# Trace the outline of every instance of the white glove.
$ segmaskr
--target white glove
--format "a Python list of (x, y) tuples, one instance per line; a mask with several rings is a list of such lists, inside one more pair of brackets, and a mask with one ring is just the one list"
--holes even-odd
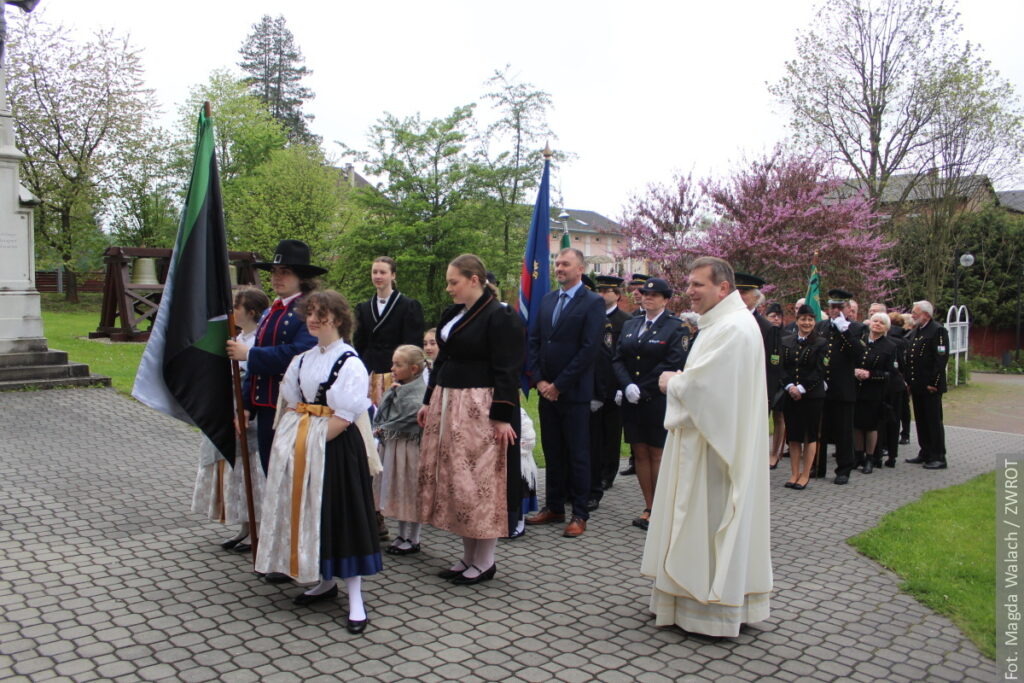
[(625, 396), (627, 401), (632, 404), (636, 404), (640, 400), (641, 394), (640, 388), (635, 384), (629, 384), (625, 390)]
[(595, 412), (599, 411), (603, 406), (603, 402), (596, 400), (591, 400), (590, 405), (590, 411)]
[(623, 398), (623, 393), (621, 390), (617, 390), (614, 399), (614, 401), (617, 406), (621, 406)]
[(841, 332), (846, 332), (851, 323), (846, 319), (843, 313), (839, 313), (839, 314), (833, 321), (834, 326)]

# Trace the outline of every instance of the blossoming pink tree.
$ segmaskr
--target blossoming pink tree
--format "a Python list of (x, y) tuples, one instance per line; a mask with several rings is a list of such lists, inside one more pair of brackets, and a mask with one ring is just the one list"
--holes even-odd
[(897, 272), (885, 252), (892, 245), (883, 239), (879, 226), (882, 216), (873, 211), (867, 198), (844, 191), (843, 182), (828, 173), (826, 161), (815, 157), (788, 153), (779, 148), (736, 172), (726, 181), (704, 180), (697, 190), (689, 177), (677, 177), (671, 186), (652, 185), (627, 205), (623, 222), (632, 245), (631, 255), (646, 260), (678, 289), (684, 284), (687, 264), (700, 255), (712, 255), (726, 259), (738, 270), (757, 274), (769, 282), (766, 292), (774, 299), (787, 303), (804, 294), (815, 251), (824, 291), (840, 285), (864, 301), (884, 299)]

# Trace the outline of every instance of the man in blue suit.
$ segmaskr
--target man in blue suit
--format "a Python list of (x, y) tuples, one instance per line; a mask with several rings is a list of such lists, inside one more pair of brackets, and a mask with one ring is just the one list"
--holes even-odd
[(539, 408), (542, 444), (547, 464), (546, 491), (546, 507), (525, 522), (533, 525), (565, 522), (564, 507), (568, 499), (572, 506), (572, 517), (564, 532), (565, 537), (576, 537), (585, 532), (590, 479), (589, 413), (594, 381), (593, 368), (601, 342), (605, 321), (603, 298), (582, 285), (585, 266), (583, 254), (578, 249), (568, 248), (560, 251), (555, 262), (555, 276), (560, 288), (546, 294), (541, 303), (539, 322), (530, 336), (530, 369), (540, 395)]

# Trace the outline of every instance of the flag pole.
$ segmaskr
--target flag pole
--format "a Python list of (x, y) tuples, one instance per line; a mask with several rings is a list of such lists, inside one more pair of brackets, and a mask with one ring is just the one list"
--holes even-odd
[[(258, 547), (258, 526), (255, 514), (252, 479), (248, 441), (246, 434), (247, 424), (243, 403), (240, 366), (238, 360), (231, 360), (231, 370), (234, 394), (236, 430), (239, 440), (246, 494), (246, 500), (249, 523), (249, 531), (252, 556), (254, 563)], [(233, 302), (228, 302), (228, 310), (227, 319), (229, 335), (234, 336), (236, 326)], [(208, 119), (212, 118), (210, 102), (206, 100), (203, 105), (205, 114)]]

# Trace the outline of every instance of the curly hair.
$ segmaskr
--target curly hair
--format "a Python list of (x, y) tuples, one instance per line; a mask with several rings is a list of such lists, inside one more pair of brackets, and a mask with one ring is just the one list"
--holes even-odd
[(349, 341), (355, 329), (355, 321), (351, 307), (343, 295), (333, 290), (314, 291), (304, 298), (299, 305), (299, 311), (302, 316), (307, 317), (314, 314), (318, 320), (326, 320), (329, 315), (333, 316), (340, 336), (344, 341)]

